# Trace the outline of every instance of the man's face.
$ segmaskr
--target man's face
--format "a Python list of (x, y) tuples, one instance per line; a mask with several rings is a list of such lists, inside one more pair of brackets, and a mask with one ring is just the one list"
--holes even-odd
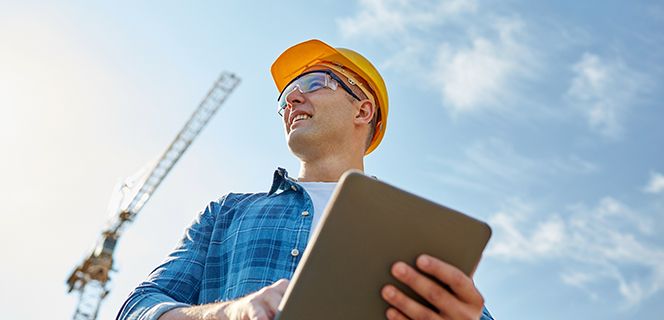
[[(286, 96), (288, 104), (284, 110), (283, 118), (288, 145), (295, 155), (306, 155), (309, 148), (333, 148), (353, 138), (352, 134), (354, 125), (353, 121), (355, 112), (353, 105), (354, 99), (339, 86), (336, 90), (325, 87), (309, 93), (301, 93), (298, 89)], [(319, 66), (315, 66), (304, 71), (323, 70), (329, 70)], [(348, 86), (347, 80), (342, 74), (334, 73)]]

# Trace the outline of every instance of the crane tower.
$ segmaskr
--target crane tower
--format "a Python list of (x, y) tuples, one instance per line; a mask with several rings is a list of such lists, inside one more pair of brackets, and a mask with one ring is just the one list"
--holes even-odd
[(116, 244), (125, 227), (133, 220), (163, 180), (200, 132), (240, 82), (240, 78), (231, 73), (223, 72), (181, 130), (155, 163), (149, 165), (145, 171), (133, 179), (126, 180), (120, 187), (120, 197), (117, 204), (113, 204), (112, 218), (108, 226), (103, 231), (91, 254), (78, 265), (67, 279), (68, 292), (77, 291), (80, 295), (78, 304), (73, 317), (74, 320), (92, 320), (96, 319), (102, 301), (109, 292), (108, 284), (109, 274), (113, 269), (113, 255)]

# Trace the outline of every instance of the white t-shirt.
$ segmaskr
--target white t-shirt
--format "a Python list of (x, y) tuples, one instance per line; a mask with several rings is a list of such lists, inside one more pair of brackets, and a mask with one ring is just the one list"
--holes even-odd
[(313, 232), (319, 223), (324, 210), (330, 199), (331, 195), (335, 188), (337, 184), (336, 182), (297, 182), (304, 188), (311, 198), (314, 206), (313, 219), (310, 231), (310, 237)]

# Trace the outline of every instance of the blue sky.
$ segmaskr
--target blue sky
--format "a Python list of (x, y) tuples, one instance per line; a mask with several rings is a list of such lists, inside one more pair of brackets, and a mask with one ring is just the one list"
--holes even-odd
[(78, 297), (66, 294), (65, 279), (90, 250), (108, 218), (106, 207), (114, 184), (157, 157), (172, 139), (223, 69), (240, 75), (242, 83), (188, 151), (121, 239), (116, 252), (116, 270), (99, 318), (112, 318), (129, 291), (168, 254), (196, 213), (225, 192), (267, 191), (276, 165), (297, 173), (298, 163), (288, 151), (275, 105), (277, 93), (268, 71), (275, 57), (290, 45), (315, 37), (337, 46), (353, 48), (369, 57), (384, 74), (391, 100), (388, 128), (382, 145), (366, 159), (367, 172), (383, 180), (489, 222), (495, 232), (474, 279), (497, 319), (653, 319), (663, 312), (664, 284), (664, 171), (663, 86), (664, 30), (664, 6), (656, 1), (561, 1), (550, 3), (523, 1), (393, 1), (355, 1), (220, 3), (210, 1), (187, 4), (173, 1), (146, 3), (122, 2), (92, 4), (82, 1), (0, 3), (0, 175), (4, 183), (0, 186), (3, 256), (0, 272), (7, 275), (0, 292), (0, 304), (7, 319), (66, 318), (72, 315)]

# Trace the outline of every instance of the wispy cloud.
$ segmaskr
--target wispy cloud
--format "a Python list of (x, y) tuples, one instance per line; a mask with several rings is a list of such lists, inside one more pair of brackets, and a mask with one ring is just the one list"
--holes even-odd
[(475, 11), (477, 7), (476, 0), (427, 1), (389, 0), (359, 0), (360, 9), (356, 16), (339, 19), (338, 24), (343, 36), (350, 38), (358, 37), (363, 38), (371, 38), (383, 40), (388, 39), (397, 39), (416, 29), (428, 28), (442, 23), (460, 14)]
[(521, 224), (525, 222), (532, 213), (534, 209), (529, 205), (518, 199), (510, 200), (509, 206), (503, 210), (495, 214), (489, 221), (495, 231), (495, 236), (490, 247), (486, 250), (488, 255), (521, 260), (531, 261), (543, 256), (563, 249), (564, 238), (566, 231), (565, 223), (558, 217), (553, 217), (537, 225), (530, 235), (524, 234), (521, 230)]
[(644, 81), (640, 75), (618, 60), (610, 60), (591, 53), (584, 53), (580, 60), (573, 65), (574, 76), (567, 93), (575, 105), (585, 116), (591, 129), (603, 136), (614, 139), (620, 137), (624, 130), (623, 125), (624, 119), (628, 112), (635, 104), (637, 95), (645, 86)]
[(664, 267), (661, 263), (664, 258), (664, 249), (649, 243), (648, 238), (653, 234), (652, 223), (645, 215), (638, 213), (627, 205), (612, 197), (604, 197), (595, 205), (591, 207), (581, 204), (570, 206), (565, 214), (552, 214), (547, 218), (536, 222), (532, 221), (538, 210), (521, 200), (513, 200), (491, 218), (490, 223), (494, 228), (495, 237), (487, 251), (487, 255), (513, 261), (521, 261), (533, 263), (555, 260), (564, 262), (568, 267), (558, 273), (562, 283), (585, 289), (593, 299), (607, 294), (594, 290), (598, 285), (612, 283), (616, 292), (623, 297), (624, 307), (633, 307), (664, 288)]
[(421, 2), (401, 0), (361, 0), (359, 12), (354, 16), (337, 20), (343, 37), (383, 41), (393, 54), (382, 66), (400, 71), (410, 77), (419, 77), (418, 82), (432, 84), (431, 89), (441, 94), (443, 105), (454, 115), (482, 110), (504, 110), (513, 105), (509, 103), (515, 96), (515, 82), (533, 74), (532, 68), (535, 64), (534, 53), (523, 41), (525, 24), (519, 17), (503, 17), (481, 12), (478, 3), (472, 0), (430, 1)]
[(650, 180), (647, 185), (644, 189), (645, 192), (650, 193), (656, 194), (657, 193), (664, 193), (664, 175), (661, 175), (663, 174), (656, 172), (652, 172), (651, 175)]
[(481, 36), (472, 37), (470, 45), (466, 46), (454, 46), (448, 43), (443, 43), (439, 46), (433, 73), (434, 81), (439, 86), (445, 106), (455, 114), (490, 107), (504, 106), (512, 93), (510, 89), (510, 81), (529, 73), (526, 61), (530, 60), (528, 48), (518, 42), (518, 37), (524, 26), (522, 21), (515, 19), (502, 19), (495, 22), (492, 27), (496, 35), (495, 37)]
[(524, 154), (508, 142), (495, 138), (491, 138), (477, 141), (464, 148), (458, 157), (444, 159), (432, 158), (431, 161), (440, 163), (446, 170), (442, 175), (440, 172), (430, 173), (444, 183), (473, 190), (489, 192), (498, 190), (526, 188), (555, 176), (566, 175), (585, 175), (597, 172), (601, 169), (597, 164), (583, 159), (576, 155), (543, 157), (532, 157)]

